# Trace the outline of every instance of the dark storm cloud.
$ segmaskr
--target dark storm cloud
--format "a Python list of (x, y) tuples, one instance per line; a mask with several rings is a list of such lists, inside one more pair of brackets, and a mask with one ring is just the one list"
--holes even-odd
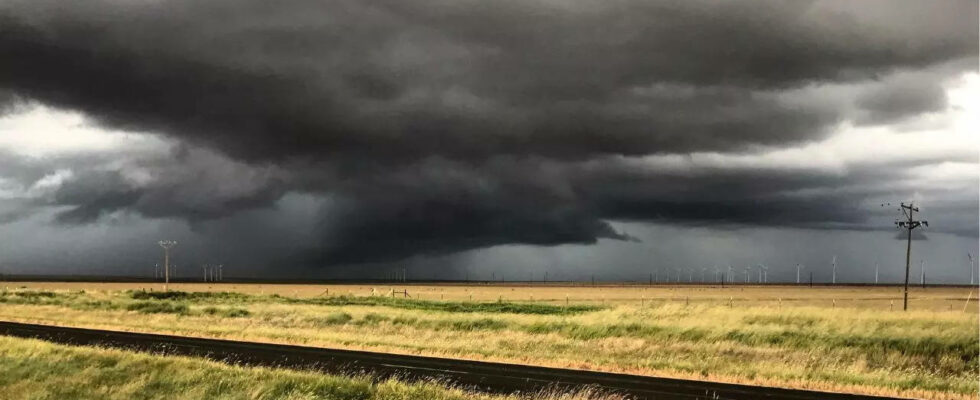
[(858, 122), (877, 124), (910, 117), (921, 113), (941, 111), (947, 108), (947, 98), (944, 89), (934, 82), (899, 82), (901, 83), (876, 88), (861, 95), (857, 100), (857, 106), (868, 114)]
[(451, 3), (291, 1), (273, 6), (260, 2), (92, 2), (67, 6), (62, 2), (13, 2), (0, 9), (3, 20), (0, 45), (6, 60), (0, 70), (0, 85), (43, 102), (84, 111), (113, 126), (165, 132), (214, 145), (237, 156), (257, 158), (367, 156), (378, 158), (471, 157), (505, 153), (576, 157), (607, 153), (636, 154), (679, 151), (740, 149), (748, 145), (792, 143), (822, 135), (827, 124), (837, 121), (832, 110), (804, 109), (772, 99), (771, 90), (822, 82), (851, 81), (976, 55), (975, 4), (949, 2), (923, 11), (910, 2), (907, 11), (949, 17), (941, 22), (918, 18), (920, 27), (906, 30), (892, 22), (875, 17), (878, 9), (844, 10), (802, 3), (650, 2), (615, 1), (556, 4), (541, 2)]
[(37, 206), (56, 206), (60, 211), (54, 216), (57, 222), (68, 224), (82, 224), (94, 222), (105, 215), (118, 211), (131, 211), (150, 218), (180, 218), (192, 222), (221, 218), (246, 210), (271, 207), (287, 190), (281, 171), (275, 167), (239, 163), (206, 150), (178, 146), (171, 149), (135, 152), (131, 150), (103, 152), (98, 154), (76, 154), (36, 158), (14, 155), (0, 150), (0, 165), (10, 193), (3, 202), (15, 207), (0, 213), (7, 222), (35, 214)]
[[(959, 67), (900, 90), (885, 87), (865, 94), (856, 105), (874, 124), (941, 109), (946, 103), (938, 83), (976, 65), (976, 2), (804, 2), (587, 1), (419, 2), (391, 1), (244, 1), (66, 2), (35, 0), (0, 4), (0, 106), (5, 92), (45, 104), (80, 111), (107, 127), (163, 134), (215, 154), (127, 164), (153, 173), (144, 180), (126, 168), (82, 169), (55, 192), (51, 204), (69, 207), (57, 219), (72, 223), (91, 222), (112, 211), (133, 211), (152, 218), (219, 219), (242, 210), (273, 206), (288, 191), (310, 192), (336, 200), (322, 212), (321, 244), (312, 249), (313, 259), (328, 263), (392, 260), (415, 254), (437, 254), (509, 243), (547, 245), (630, 238), (605, 220), (664, 220), (805, 225), (821, 221), (854, 225), (862, 220), (861, 194), (837, 200), (841, 208), (819, 207), (824, 198), (787, 193), (857, 183), (858, 173), (843, 181), (834, 173), (786, 174), (751, 168), (691, 177), (660, 173), (637, 174), (614, 157), (712, 151), (736, 152), (819, 140), (854, 110), (803, 91), (810, 86), (874, 82), (894, 73), (962, 61)], [(579, 167), (592, 161), (605, 165), (603, 175)]]
[[(875, 210), (868, 210), (867, 200), (894, 195), (894, 189), (876, 189), (868, 184), (875, 182), (892, 182), (900, 180), (900, 163), (890, 164), (894, 170), (888, 168), (859, 170), (843, 176), (832, 171), (783, 169), (768, 167), (718, 168), (701, 168), (695, 172), (680, 169), (672, 172), (651, 168), (638, 169), (618, 162), (606, 162), (599, 168), (585, 168), (570, 172), (584, 201), (605, 218), (626, 221), (648, 221), (705, 224), (752, 224), (819, 228), (829, 226), (856, 225), (866, 220)], [(869, 185), (861, 191), (843, 192), (833, 190), (854, 185)], [(917, 162), (926, 165), (936, 159), (922, 159)]]
[(494, 196), (486, 196), (467, 199), (438, 197), (393, 201), (359, 198), (348, 207), (341, 206), (337, 211), (345, 215), (324, 232), (324, 246), (315, 250), (312, 254), (314, 260), (328, 264), (372, 261), (391, 261), (418, 254), (436, 255), (497, 245), (516, 243), (536, 245), (593, 244), (600, 238), (609, 239), (632, 240), (627, 234), (617, 232), (607, 223), (573, 205), (551, 208), (528, 199), (507, 198), (516, 193), (501, 193)]
[[(225, 217), (244, 210), (272, 206), (287, 190), (274, 168), (259, 168), (233, 162), (206, 151), (181, 148), (171, 157), (134, 160), (118, 169), (84, 171), (60, 186), (53, 194), (52, 203), (73, 207), (57, 215), (58, 221), (70, 223), (94, 222), (103, 214), (119, 210), (133, 211), (150, 218), (183, 218), (192, 222)], [(130, 177), (134, 170), (142, 173)]]
[[(928, 236), (921, 230), (923, 229), (920, 229), (912, 231), (912, 241), (923, 241), (928, 240)], [(895, 239), (900, 240), (908, 240), (909, 235), (907, 230), (898, 230), (898, 232), (895, 236)]]

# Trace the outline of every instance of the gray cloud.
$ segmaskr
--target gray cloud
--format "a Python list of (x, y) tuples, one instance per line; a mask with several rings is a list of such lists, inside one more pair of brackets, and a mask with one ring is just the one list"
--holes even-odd
[(73, 207), (57, 216), (58, 221), (72, 223), (94, 222), (103, 214), (119, 210), (133, 211), (147, 217), (162, 218), (182, 218), (192, 221), (220, 218), (248, 209), (269, 207), (282, 197), (286, 190), (274, 167), (260, 168), (234, 162), (210, 152), (179, 147), (173, 157), (143, 158), (120, 165), (117, 169), (105, 170), (100, 169), (83, 171), (57, 188), (52, 199), (53, 204)]
[(864, 93), (857, 100), (857, 106), (868, 114), (858, 122), (865, 123), (884, 123), (911, 117), (926, 112), (935, 112), (944, 110), (947, 106), (947, 98), (944, 89), (933, 81), (918, 82), (914, 81), (907, 81), (879, 87)]
[(109, 125), (165, 132), (216, 146), (235, 155), (258, 158), (370, 156), (379, 159), (486, 156), (503, 153), (574, 157), (613, 153), (636, 154), (679, 151), (740, 149), (748, 145), (791, 143), (820, 136), (838, 118), (827, 110), (797, 108), (774, 99), (771, 90), (824, 82), (851, 81), (976, 55), (975, 3), (947, 3), (927, 12), (952, 17), (945, 22), (906, 31), (875, 17), (876, 8), (844, 12), (825, 7), (781, 3), (665, 2), (601, 2), (562, 6), (533, 2), (502, 3), (494, 7), (463, 3), (435, 5), (394, 2), (293, 2), (273, 9), (258, 2), (89, 3), (67, 7), (61, 2), (14, 2), (0, 10), (5, 20), (0, 46), (7, 55), (0, 84), (31, 98), (89, 113)]
[[(610, 225), (609, 220), (759, 224), (781, 226), (858, 226), (869, 217), (862, 204), (874, 196), (897, 194), (865, 191), (844, 195), (802, 196), (793, 192), (862, 184), (872, 172), (830, 173), (741, 168), (685, 176), (666, 171), (639, 172), (616, 157), (699, 152), (754, 152), (824, 139), (843, 119), (862, 114), (860, 123), (882, 124), (946, 108), (941, 82), (975, 67), (977, 55), (977, 5), (973, 2), (918, 3), (870, 2), (759, 3), (608, 1), (557, 3), (539, 1), (414, 3), (399, 1), (289, 1), (273, 5), (262, 1), (61, 2), (10, 1), (0, 6), (0, 107), (6, 95), (82, 112), (106, 127), (163, 134), (185, 144), (172, 154), (128, 157), (111, 168), (75, 165), (75, 175), (49, 196), (46, 204), (65, 208), (56, 217), (61, 223), (89, 223), (113, 212), (133, 212), (149, 218), (178, 218), (195, 222), (226, 219), (236, 213), (272, 207), (288, 193), (306, 193), (331, 199), (318, 214), (317, 242), (305, 249), (306, 263), (349, 263), (396, 260), (418, 254), (441, 254), (511, 243), (550, 245), (630, 238)], [(812, 86), (876, 83), (853, 104), (822, 97)], [(894, 84), (888, 76), (939, 67), (939, 72)], [(25, 183), (50, 173), (21, 162)]]

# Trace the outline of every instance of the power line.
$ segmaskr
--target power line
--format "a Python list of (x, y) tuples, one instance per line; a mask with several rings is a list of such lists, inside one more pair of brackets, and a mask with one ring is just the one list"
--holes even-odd
[(908, 290), (910, 270), (910, 261), (911, 251), (912, 233), (914, 229), (923, 226), (928, 227), (928, 221), (919, 221), (914, 219), (914, 213), (920, 210), (911, 202), (907, 205), (900, 202), (900, 209), (906, 218), (904, 220), (896, 221), (895, 223), (898, 227), (906, 229), (908, 234), (907, 241), (906, 264), (906, 269), (904, 291), (903, 310), (907, 310), (908, 300)]

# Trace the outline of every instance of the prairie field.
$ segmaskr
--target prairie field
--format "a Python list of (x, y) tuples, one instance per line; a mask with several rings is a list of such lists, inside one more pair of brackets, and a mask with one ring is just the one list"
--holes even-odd
[(35, 340), (0, 337), (0, 392), (5, 400), (88, 399), (96, 400), (163, 399), (209, 399), (370, 400), (518, 400), (527, 399), (564, 400), (614, 400), (612, 396), (590, 393), (539, 393), (526, 397), (486, 395), (443, 386), (436, 382), (419, 382), (409, 383), (392, 380), (373, 382), (366, 377), (331, 376), (313, 372), (235, 366), (194, 358), (155, 355), (100, 348), (63, 346)]
[[(161, 286), (135, 283), (15, 283), (0, 292), (0, 320), (354, 349), (530, 364), (798, 388), (934, 399), (976, 399), (978, 368), (978, 321), (976, 303), (968, 288), (928, 288), (912, 291), (909, 312), (902, 312), (900, 287), (793, 287), (601, 286), (597, 287), (472, 285), (452, 286), (172, 284), (168, 293)], [(411, 298), (392, 297), (391, 290), (407, 290)]]
[[(847, 286), (729, 285), (614, 284), (599, 285), (554, 283), (511, 283), (431, 284), (406, 284), (379, 282), (374, 284), (331, 285), (244, 283), (170, 283), (169, 290), (195, 292), (233, 292), (257, 295), (276, 295), (301, 298), (332, 296), (355, 296), (390, 295), (392, 291), (406, 291), (411, 298), (421, 300), (470, 301), (481, 302), (526, 302), (558, 304), (641, 305), (651, 302), (684, 302), (709, 305), (759, 306), (872, 308), (882, 310), (901, 310), (903, 293), (901, 286)], [(968, 287), (926, 287), (910, 286), (910, 309), (922, 311), (964, 311), (978, 313), (977, 292)], [(0, 287), (45, 290), (123, 291), (132, 290), (161, 291), (165, 286), (161, 283), (79, 282), (0, 282)]]

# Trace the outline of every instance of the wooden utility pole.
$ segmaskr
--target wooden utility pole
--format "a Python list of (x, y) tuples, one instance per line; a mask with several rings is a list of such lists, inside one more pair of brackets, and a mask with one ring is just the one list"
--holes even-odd
[(907, 310), (908, 302), (908, 292), (910, 269), (910, 261), (911, 249), (912, 233), (915, 228), (922, 226), (928, 226), (928, 222), (914, 220), (914, 213), (920, 210), (911, 203), (906, 206), (903, 202), (900, 205), (906, 219), (901, 221), (895, 221), (896, 225), (907, 230), (907, 234), (906, 271), (905, 277), (904, 292), (903, 310)]

